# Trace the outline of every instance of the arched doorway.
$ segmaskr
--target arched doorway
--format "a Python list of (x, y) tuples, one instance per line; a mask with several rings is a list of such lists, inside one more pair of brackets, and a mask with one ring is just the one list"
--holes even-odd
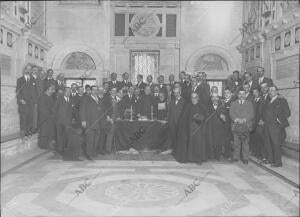
[(225, 49), (220, 47), (214, 46), (208, 46), (198, 50), (189, 57), (186, 63), (186, 71), (192, 74), (198, 71), (206, 72), (207, 76), (207, 80), (211, 87), (213, 86), (217, 86), (219, 91), (219, 95), (222, 95), (226, 80), (230, 74), (236, 66), (235, 65), (233, 59), (228, 53), (230, 53)]

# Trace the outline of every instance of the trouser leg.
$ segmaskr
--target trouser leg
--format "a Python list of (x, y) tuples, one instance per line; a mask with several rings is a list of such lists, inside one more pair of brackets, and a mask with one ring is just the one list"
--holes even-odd
[(96, 130), (90, 129), (86, 131), (86, 153), (89, 158), (92, 158), (94, 154), (94, 150), (95, 136), (96, 132), (94, 131)]
[(234, 134), (234, 147), (233, 158), (236, 159), (240, 159), (241, 144), (240, 139), (238, 135)]
[(281, 146), (283, 133), (281, 128), (277, 127), (270, 127), (269, 130), (270, 134), (270, 138), (272, 146), (273, 163), (278, 164), (282, 164), (281, 153)]
[(247, 160), (248, 162), (249, 158), (249, 153), (250, 155), (249, 146), (249, 133), (248, 133), (246, 134), (245, 135), (245, 136), (242, 141), (242, 154), (243, 160)]
[(55, 147), (57, 152), (61, 154), (63, 153), (63, 151), (67, 144), (67, 133), (66, 128), (65, 126), (61, 124), (57, 124), (56, 127), (56, 132), (57, 138), (56, 147)]

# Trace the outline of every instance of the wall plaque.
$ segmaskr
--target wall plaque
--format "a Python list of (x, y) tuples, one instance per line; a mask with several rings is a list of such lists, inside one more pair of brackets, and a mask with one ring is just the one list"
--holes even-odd
[(296, 27), (295, 30), (295, 43), (299, 43), (300, 41), (300, 26), (298, 27)]
[(276, 51), (280, 50), (281, 46), (281, 36), (277, 36), (275, 39), (275, 51)]

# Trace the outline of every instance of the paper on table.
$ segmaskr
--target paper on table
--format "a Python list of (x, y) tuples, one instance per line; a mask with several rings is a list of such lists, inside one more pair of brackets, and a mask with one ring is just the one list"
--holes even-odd
[(165, 110), (166, 108), (166, 107), (165, 103), (158, 103), (158, 110)]

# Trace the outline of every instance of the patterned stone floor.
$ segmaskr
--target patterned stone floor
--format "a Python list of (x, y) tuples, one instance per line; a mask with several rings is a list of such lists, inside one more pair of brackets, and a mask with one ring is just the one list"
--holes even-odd
[(136, 155), (125, 155), (117, 154), (93, 161), (71, 162), (62, 161), (51, 154), (46, 155), (25, 165), (2, 177), (1, 184), (1, 214), (6, 217), (15, 216), (19, 217), (32, 216), (137, 216), (299, 216), (299, 190), (294, 188), (277, 178), (252, 164), (244, 165), (239, 163), (215, 162), (208, 162), (201, 165), (191, 164), (180, 164), (174, 161), (171, 156), (163, 156), (151, 153)]

